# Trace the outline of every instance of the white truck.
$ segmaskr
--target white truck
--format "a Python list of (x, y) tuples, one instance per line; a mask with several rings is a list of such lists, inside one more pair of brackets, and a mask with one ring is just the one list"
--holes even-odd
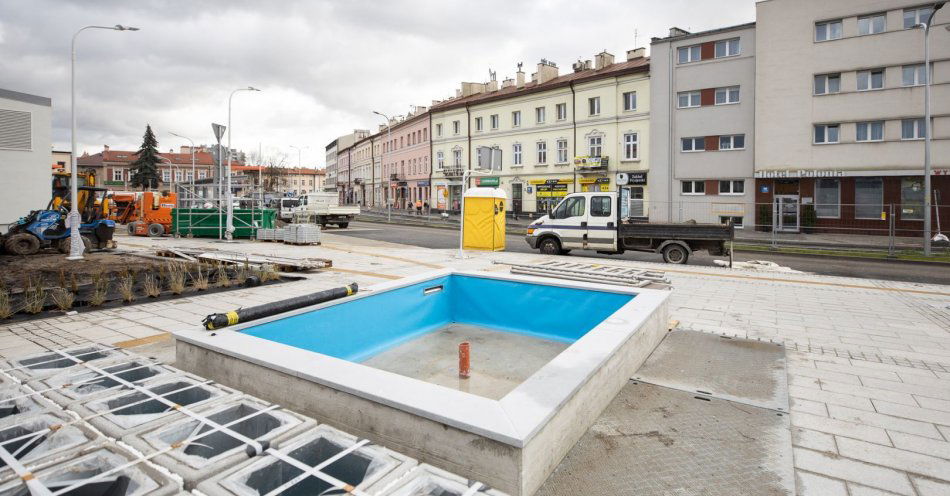
[(279, 220), (286, 222), (292, 222), (295, 208), (301, 203), (299, 198), (282, 197), (271, 200), (271, 207), (277, 210)]
[(545, 254), (567, 254), (573, 249), (591, 250), (607, 254), (620, 254), (627, 250), (660, 253), (666, 263), (685, 264), (693, 251), (706, 250), (712, 255), (727, 255), (729, 251), (726, 242), (734, 239), (734, 227), (730, 224), (668, 223), (653, 223), (634, 218), (621, 218), (618, 195), (614, 192), (586, 192), (569, 194), (547, 215), (541, 217), (528, 226), (526, 240), (531, 247)]
[(319, 224), (323, 229), (329, 224), (334, 224), (341, 228), (346, 228), (349, 224), (360, 212), (360, 207), (356, 205), (339, 205), (339, 198), (336, 192), (318, 192), (299, 196), (300, 204), (293, 209), (293, 223), (308, 223)]

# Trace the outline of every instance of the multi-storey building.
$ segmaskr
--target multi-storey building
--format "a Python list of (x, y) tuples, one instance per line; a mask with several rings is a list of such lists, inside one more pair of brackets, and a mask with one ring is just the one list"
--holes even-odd
[(352, 169), (355, 159), (353, 155), (355, 144), (370, 135), (369, 130), (356, 129), (351, 133), (337, 138), (336, 155), (336, 184), (341, 203), (354, 203), (356, 200), (355, 185), (353, 181), (354, 177)]
[(651, 45), (651, 178), (652, 200), (644, 206), (650, 220), (664, 221), (733, 222), (738, 228), (754, 217), (754, 193), (753, 189), (755, 105), (755, 23), (741, 25), (694, 33), (671, 27), (669, 37), (653, 39)]
[[(780, 203), (776, 212), (761, 208), (759, 223), (769, 224), (774, 214), (779, 230), (796, 231), (811, 224), (814, 229), (847, 227), (855, 232), (887, 233), (889, 219), (893, 216), (897, 230), (908, 235), (921, 233), (923, 215), (924, 105), (924, 82), (932, 77), (933, 186), (941, 205), (950, 201), (950, 34), (945, 28), (950, 20), (950, 8), (937, 11), (930, 34), (932, 68), (924, 68), (923, 30), (915, 26), (930, 19), (931, 4), (913, 0), (765, 0), (757, 3), (755, 186), (757, 203)], [(950, 209), (940, 208), (942, 225), (950, 224)]]
[(324, 189), (327, 191), (333, 192), (337, 191), (336, 185), (337, 175), (337, 139), (335, 139), (325, 146), (325, 176)]
[(404, 118), (397, 119), (382, 127), (379, 136), (382, 143), (382, 172), (384, 179), (388, 181), (387, 204), (397, 208), (411, 208), (417, 201), (430, 202), (432, 190), (430, 180), (431, 175), (430, 116), (426, 107), (416, 107), (415, 111)]
[(0, 89), (0, 167), (4, 176), (4, 184), (9, 186), (15, 183), (15, 187), (5, 187), (0, 199), (0, 232), (5, 232), (8, 226), (32, 210), (45, 207), (51, 193), (51, 117), (51, 98)]
[(350, 172), (353, 192), (352, 202), (365, 206), (373, 205), (374, 176), (373, 169), (376, 153), (377, 135), (365, 136), (354, 144), (351, 154)]
[(463, 83), (455, 98), (435, 104), (432, 109), (433, 207), (456, 210), (463, 189), (461, 179), (465, 169), (489, 167), (489, 153), (478, 151), (492, 149), (500, 151), (502, 164), (488, 175), (478, 174), (471, 184), (501, 187), (509, 196), (508, 209), (515, 213), (546, 212), (571, 191), (620, 191), (625, 199), (631, 196), (644, 198), (649, 159), (645, 145), (649, 135), (649, 61), (642, 48), (628, 51), (626, 60), (615, 64), (613, 55), (605, 52), (596, 55), (593, 61), (580, 61), (573, 66), (573, 72), (562, 76), (554, 63), (542, 59), (528, 82), (519, 67), (516, 78), (503, 81), (500, 88), (495, 80), (484, 83)]
[[(130, 185), (131, 177), (131, 165), (137, 158), (137, 151), (112, 150), (106, 145), (101, 152), (91, 154), (85, 153), (76, 160), (80, 170), (94, 170), (99, 180), (99, 184), (115, 191), (130, 191), (141, 190)], [(179, 153), (168, 152), (159, 154), (162, 159), (158, 166), (160, 185), (160, 189), (170, 189), (173, 183), (189, 182), (213, 177), (214, 165), (212, 153), (196, 150), (194, 154), (194, 174), (192, 168), (192, 155), (190, 147), (181, 147)]]
[(235, 192), (239, 196), (250, 196), (260, 194), (262, 182), (266, 193), (275, 193), (280, 196), (296, 196), (323, 191), (325, 180), (325, 169), (279, 167), (270, 167), (255, 165), (232, 165), (231, 169), (234, 175), (232, 179), (237, 181), (243, 188)]

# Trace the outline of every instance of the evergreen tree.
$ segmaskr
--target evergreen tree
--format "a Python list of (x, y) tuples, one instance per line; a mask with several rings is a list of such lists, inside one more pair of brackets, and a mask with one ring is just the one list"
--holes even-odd
[(158, 143), (149, 125), (147, 125), (142, 144), (137, 154), (137, 159), (131, 165), (131, 171), (130, 185), (133, 187), (142, 187), (142, 191), (149, 189), (157, 189), (160, 181), (158, 169), (158, 165), (161, 161), (157, 147)]

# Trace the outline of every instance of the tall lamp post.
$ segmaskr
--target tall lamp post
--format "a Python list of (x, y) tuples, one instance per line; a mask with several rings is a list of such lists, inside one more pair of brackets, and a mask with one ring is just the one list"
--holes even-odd
[(935, 16), (938, 10), (944, 6), (945, 2), (941, 1), (934, 4), (928, 20), (917, 25), (924, 29), (924, 71), (926, 79), (924, 101), (925, 112), (924, 119), (925, 132), (924, 179), (924, 255), (930, 257), (932, 253), (931, 244), (931, 203), (932, 199), (931, 172), (931, 139), (932, 131), (930, 98), (931, 100), (931, 82), (929, 34)]
[(81, 28), (73, 35), (71, 43), (71, 71), (70, 75), (71, 93), (71, 173), (70, 200), (70, 212), (67, 219), (70, 230), (70, 253), (66, 260), (83, 260), (84, 246), (79, 231), (79, 227), (81, 223), (81, 217), (78, 210), (78, 170), (76, 136), (75, 86), (76, 41), (79, 34), (88, 29), (99, 29), (121, 31), (138, 31), (140, 28), (118, 25), (112, 26), (102, 26), (92, 25)]
[[(171, 135), (188, 140), (190, 143), (191, 158), (192, 166), (192, 194), (194, 194), (194, 186), (196, 177), (196, 169), (195, 148), (194, 141), (191, 139), (182, 135), (173, 132), (169, 132)], [(193, 203), (191, 206), (194, 207)]]
[(231, 140), (231, 117), (232, 101), (234, 94), (240, 91), (262, 91), (254, 87), (248, 86), (249, 87), (236, 89), (232, 91), (229, 97), (228, 110), (228, 123), (227, 127), (228, 139), (228, 159), (226, 175), (226, 179), (227, 189), (226, 193), (227, 203), (227, 226), (225, 236), (226, 240), (231, 241), (233, 238), (234, 227), (233, 222), (233, 194), (231, 188), (232, 173), (231, 168), (232, 155)]
[[(383, 171), (382, 173), (385, 163), (385, 155), (387, 147), (391, 145), (391, 126), (390, 124), (391, 120), (389, 116), (377, 111), (373, 111), (373, 113), (385, 119), (386, 123), (387, 131), (387, 143), (382, 147), (381, 160), (381, 179), (382, 181)], [(387, 200), (387, 207), (389, 204), (388, 198)]]

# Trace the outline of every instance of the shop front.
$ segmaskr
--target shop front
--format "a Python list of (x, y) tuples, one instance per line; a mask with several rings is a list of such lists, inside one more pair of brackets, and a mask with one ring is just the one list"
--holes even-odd
[[(573, 179), (535, 179), (529, 181), (529, 189), (534, 189), (534, 192), (536, 200), (533, 211), (541, 213), (546, 213), (552, 210), (569, 192), (570, 187), (573, 183)], [(525, 210), (532, 211), (530, 204)]]
[(580, 186), (582, 192), (606, 192), (611, 191), (610, 178), (605, 175), (599, 175), (597, 176), (592, 176), (582, 177), (578, 179), (578, 183)]
[(647, 183), (648, 171), (634, 171), (630, 172), (618, 172), (615, 179), (620, 197), (620, 207), (621, 217), (629, 217), (640, 218), (646, 220), (648, 216), (648, 210), (645, 206), (646, 201), (645, 194)]
[(461, 181), (437, 181), (432, 182), (432, 207), (437, 210), (449, 212), (454, 211), (460, 211), (460, 204), (462, 193), (462, 186)]

